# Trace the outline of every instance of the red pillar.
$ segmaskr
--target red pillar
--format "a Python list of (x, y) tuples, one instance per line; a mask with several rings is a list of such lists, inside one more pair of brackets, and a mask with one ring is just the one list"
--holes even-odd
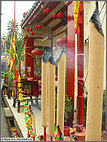
[[(78, 70), (78, 89), (77, 104), (77, 122), (76, 131), (78, 132), (82, 132), (82, 130), (83, 129), (79, 128), (82, 127), (84, 120), (84, 98), (83, 94), (84, 92), (83, 88), (84, 80), (83, 82), (84, 74), (84, 15), (83, 6), (83, 2), (80, 2), (80, 7), (82, 7), (78, 10), (82, 9), (82, 11), (80, 11), (81, 15), (80, 13), (81, 17), (81, 21), (79, 21), (80, 23), (79, 22), (80, 31), (80, 35), (78, 35), (78, 47), (77, 54), (78, 58), (77, 56), (78, 68), (77, 66)], [(79, 126), (77, 125), (80, 125), (80, 127)]]
[[(31, 51), (35, 48), (33, 47), (34, 45), (34, 38), (31, 38), (29, 37), (26, 42), (26, 43), (25, 48), (25, 74), (26, 74), (28, 78), (29, 76), (29, 75), (27, 67), (30, 68), (31, 72), (30, 70), (30, 77), (34, 77), (34, 58), (30, 55), (26, 53), (30, 53), (31, 55)], [(26, 48), (26, 47), (28, 47), (30, 48)]]
[(72, 111), (72, 121), (71, 119), (72, 123), (74, 119), (74, 89), (75, 73), (75, 32), (74, 23), (74, 19), (72, 18), (73, 16), (73, 4), (71, 3), (68, 7), (68, 40), (67, 47), (68, 45), (67, 52), (67, 95), (69, 98), (72, 97), (71, 104), (72, 102), (72, 108), (73, 106)]

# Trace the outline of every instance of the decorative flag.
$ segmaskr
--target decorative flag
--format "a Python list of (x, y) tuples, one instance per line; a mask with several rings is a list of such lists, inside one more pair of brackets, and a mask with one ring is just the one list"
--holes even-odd
[(15, 51), (16, 53), (15, 48), (15, 35), (14, 33), (13, 44), (13, 61), (15, 64), (15, 53), (16, 55)]
[(80, 29), (78, 23), (78, 17), (80, 17), (79, 12), (80, 5), (80, 1), (73, 1), (73, 8), (74, 20), (75, 34), (80, 34)]
[(77, 28), (77, 22), (79, 10), (80, 1), (73, 1), (73, 8), (74, 20), (74, 27)]
[(21, 82), (20, 84), (21, 80), (20, 73), (18, 76), (18, 92), (19, 96), (17, 97), (19, 97), (19, 101), (23, 101), (23, 94), (21, 92)]
[(13, 66), (12, 67), (13, 63), (12, 54), (13, 54), (11, 46), (12, 44), (12, 36), (11, 34), (10, 41), (10, 53), (8, 65), (9, 67), (9, 71), (11, 71), (11, 69)]
[(7, 54), (6, 49), (6, 39), (5, 37), (4, 41), (5, 53), (5, 57), (6, 59), (7, 55), (6, 52)]
[(80, 30), (79, 23), (80, 25), (83, 21), (83, 11), (84, 11), (82, 2), (78, 1), (73, 1), (73, 8), (74, 20), (75, 34), (81, 35), (80, 34)]

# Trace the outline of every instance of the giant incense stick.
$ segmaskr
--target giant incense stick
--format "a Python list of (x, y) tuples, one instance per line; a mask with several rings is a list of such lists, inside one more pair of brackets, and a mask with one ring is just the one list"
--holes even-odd
[(41, 119), (42, 117), (41, 124), (43, 128), (44, 126), (44, 141), (46, 141), (46, 134), (47, 120), (47, 64), (43, 62), (43, 59), (42, 61), (42, 73), (41, 78), (42, 76), (41, 81), (41, 87), (42, 91), (41, 98), (42, 101), (41, 106), (41, 117), (42, 115)]
[(102, 111), (103, 93), (103, 75), (104, 69), (103, 71), (104, 65), (104, 38), (100, 22), (99, 23), (98, 10), (98, 3), (96, 3), (96, 9), (93, 14), (89, 23), (89, 27), (90, 33), (89, 38), (90, 36), (89, 43), (89, 70), (88, 87), (88, 95), (87, 110), (87, 114), (86, 131), (86, 141), (100, 141), (101, 139), (101, 131), (102, 115)]
[(64, 112), (65, 98), (65, 71), (66, 67), (65, 69), (66, 65), (66, 54), (62, 51), (61, 55), (58, 62), (58, 86), (57, 101), (57, 125), (59, 125), (62, 133), (64, 137)]
[(54, 137), (54, 132), (55, 118), (55, 65), (53, 59), (53, 57), (51, 56), (48, 63), (48, 106), (49, 104), (48, 108), (49, 112), (48, 119), (48, 134), (51, 138), (51, 142), (52, 140), (53, 135)]
[(42, 102), (41, 100), (42, 104), (41, 102), (41, 117), (42, 115), (41, 120), (42, 118), (41, 123), (42, 127), (44, 127), (44, 141), (46, 141), (46, 134), (47, 120), (47, 86), (48, 88), (47, 83), (47, 73), (48, 75), (47, 70), (47, 63), (49, 59), (50, 53), (48, 54), (49, 53), (44, 53), (42, 62), (42, 66), (41, 79), (41, 87), (42, 91), (41, 98)]
[(42, 127), (47, 127), (47, 64), (42, 61), (42, 69), (41, 82), (41, 87), (42, 91), (41, 98), (42, 102), (41, 107), (41, 112), (42, 118), (41, 116), (42, 120), (41, 123)]

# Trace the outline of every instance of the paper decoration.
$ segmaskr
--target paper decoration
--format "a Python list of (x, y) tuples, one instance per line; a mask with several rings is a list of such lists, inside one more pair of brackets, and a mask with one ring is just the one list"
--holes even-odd
[(31, 138), (35, 137), (34, 136), (34, 130), (32, 126), (32, 119), (30, 109), (31, 111), (29, 104), (28, 106), (28, 102), (26, 101), (24, 101), (24, 106), (25, 120), (26, 126), (30, 135)]
[(61, 132), (60, 127), (59, 125), (55, 126), (54, 125), (55, 137), (55, 141), (63, 140), (63, 136)]

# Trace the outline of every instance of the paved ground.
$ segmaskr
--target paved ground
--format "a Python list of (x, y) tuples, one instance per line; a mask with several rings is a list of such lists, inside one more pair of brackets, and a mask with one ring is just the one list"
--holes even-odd
[(3, 108), (1, 106), (1, 137), (10, 137), (8, 129), (8, 124), (7, 124), (4, 112)]
[[(24, 111), (24, 107), (21, 107), (20, 109), (20, 113), (17, 112), (17, 108), (15, 108), (11, 105), (13, 105), (13, 99), (12, 98), (10, 99), (9, 100), (7, 96), (5, 97), (9, 105), (10, 109), (11, 110), (13, 114), (15, 119), (16, 119), (17, 123), (20, 128), (22, 134), (24, 138), (27, 138), (27, 131), (25, 123)], [(36, 132), (37, 136), (35, 140), (38, 141), (39, 141), (38, 137), (44, 134), (44, 130), (42, 126), (41, 128), (41, 110), (39, 110), (37, 106), (33, 106), (31, 107), (33, 112), (35, 116), (36, 130)], [(41, 100), (39, 100), (39, 104), (41, 104)], [(49, 138), (47, 135), (47, 140), (49, 140)], [(23, 105), (23, 102), (21, 102), (21, 105)], [(36, 104), (35, 101), (34, 102), (33, 100), (34, 104)], [(47, 128), (47, 132), (48, 134), (48, 130)]]

